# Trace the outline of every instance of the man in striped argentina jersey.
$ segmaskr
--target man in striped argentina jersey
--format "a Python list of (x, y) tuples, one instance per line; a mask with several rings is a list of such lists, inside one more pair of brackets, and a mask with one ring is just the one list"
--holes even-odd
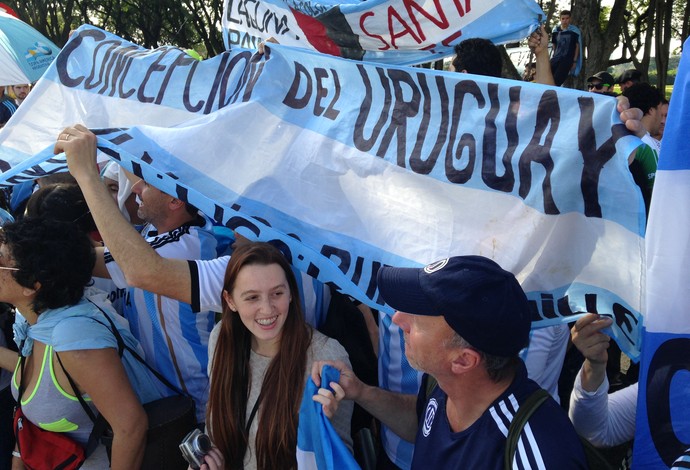
[[(122, 215), (106, 187), (101, 180), (96, 162), (96, 136), (81, 124), (65, 129), (60, 135), (59, 150), (66, 153), (70, 172), (78, 181), (104, 242), (109, 249), (106, 266), (96, 267), (97, 275), (111, 276), (118, 286), (130, 286), (126, 312), (133, 332), (144, 346), (149, 360), (173, 383), (183, 384), (196, 400), (198, 421), (203, 423), (208, 391), (207, 386), (208, 338), (213, 326), (214, 314), (208, 311), (223, 311), (220, 305), (224, 275), (230, 256), (216, 257), (216, 240), (211, 234), (212, 227), (207, 219), (185, 213), (187, 206), (178, 199), (159, 191), (142, 181), (131, 188), (140, 198), (139, 215), (156, 227), (157, 232), (146, 232), (147, 244)], [(331, 293), (319, 283), (305, 275), (297, 277), (300, 283), (300, 295), (307, 319), (314, 327), (323, 323)], [(164, 214), (169, 214), (173, 207), (177, 223), (160, 217)], [(146, 340), (139, 335), (148, 335)]]
[[(403, 438), (415, 444), (411, 469), (439, 468), (448, 469), (503, 469), (506, 440), (511, 422), (520, 407), (539, 387), (528, 375), (518, 352), (529, 342), (530, 314), (528, 301), (514, 275), (487, 258), (476, 256), (458, 256), (433, 263), (423, 268), (405, 268), (383, 267), (378, 274), (378, 289), (387, 304), (397, 310), (392, 320), (403, 330), (406, 356), (413, 368), (426, 373), (418, 396), (399, 394), (363, 384), (343, 363), (332, 364), (341, 370), (340, 383), (348, 399), (353, 399)], [(560, 406), (550, 396), (530, 417), (521, 432), (512, 463), (514, 469), (565, 469), (588, 468), (584, 451), (575, 430)], [(324, 362), (313, 365), (312, 378), (320, 386), (319, 372)], [(431, 376), (438, 382), (429, 392), (424, 385)]]
[[(145, 352), (147, 361), (171, 382), (194, 398), (196, 406), (197, 420), (204, 423), (208, 389), (208, 376), (207, 372), (209, 335), (214, 325), (214, 313), (210, 311), (200, 311), (189, 304), (135, 286), (106, 248), (103, 259), (107, 272), (99, 271), (112, 279), (118, 288), (127, 288), (122, 314), (128, 319), (133, 334), (140, 342)], [(193, 207), (175, 197), (161, 191), (142, 180), (138, 180), (132, 187), (139, 203), (138, 216), (147, 223), (142, 232), (149, 245), (161, 256), (178, 259), (210, 259), (215, 257), (217, 241), (213, 234), (211, 221)], [(173, 393), (161, 384), (161, 390), (168, 394)]]

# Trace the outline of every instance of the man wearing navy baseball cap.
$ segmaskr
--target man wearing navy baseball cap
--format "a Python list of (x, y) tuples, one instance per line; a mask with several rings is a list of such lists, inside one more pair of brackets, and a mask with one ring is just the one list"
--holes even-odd
[[(425, 373), (418, 396), (398, 394), (364, 384), (343, 364), (333, 364), (341, 370), (340, 384), (345, 391), (345, 398), (354, 400), (404, 439), (416, 444), (411, 468), (465, 469), (469, 468), (502, 469), (509, 426), (519, 407), (540, 387), (528, 378), (524, 364), (518, 354), (528, 343), (531, 324), (529, 302), (515, 277), (490, 259), (479, 256), (457, 256), (430, 264), (423, 268), (383, 267), (378, 274), (378, 288), (385, 302), (397, 311), (392, 319), (404, 332), (406, 358), (413, 367)], [(587, 468), (586, 458), (578, 437), (566, 415), (557, 403), (549, 397), (531, 416), (521, 432), (515, 453), (510, 457), (514, 468)], [(324, 363), (319, 362), (312, 367), (312, 378), (320, 385), (319, 371)]]

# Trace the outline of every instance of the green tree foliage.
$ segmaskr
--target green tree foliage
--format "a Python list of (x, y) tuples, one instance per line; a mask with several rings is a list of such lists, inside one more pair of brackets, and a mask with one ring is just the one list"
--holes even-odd
[(99, 27), (148, 48), (169, 44), (185, 48), (194, 48), (206, 57), (214, 56), (224, 50), (220, 26), (222, 16), (223, 0), (56, 0), (52, 1), (38, 0), (5, 1), (18, 12), (21, 18), (61, 46), (67, 41), (70, 31), (85, 23)]
[(601, 0), (572, 0), (573, 21), (580, 27), (583, 34), (587, 59), (584, 69), (574, 86), (581, 87), (585, 79), (598, 71), (620, 64), (631, 63), (647, 77), (651, 67), (657, 70), (656, 76), (658, 87), (664, 87), (667, 82), (670, 55), (678, 52), (673, 50), (672, 44), (678, 40), (682, 41), (688, 37), (690, 20), (687, 0), (614, 0), (611, 6), (603, 6)]

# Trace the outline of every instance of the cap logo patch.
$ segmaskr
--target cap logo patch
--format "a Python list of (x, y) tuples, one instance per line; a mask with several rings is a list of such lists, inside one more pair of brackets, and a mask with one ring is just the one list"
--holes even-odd
[(449, 259), (447, 258), (443, 260), (437, 261), (426, 266), (425, 266), (424, 270), (427, 274), (431, 274), (438, 271), (447, 265)]
[(431, 398), (427, 406), (424, 419), (423, 429), (423, 433), (424, 437), (428, 437), (430, 433), (431, 429), (435, 416), (436, 411), (438, 407), (438, 403), (435, 398)]

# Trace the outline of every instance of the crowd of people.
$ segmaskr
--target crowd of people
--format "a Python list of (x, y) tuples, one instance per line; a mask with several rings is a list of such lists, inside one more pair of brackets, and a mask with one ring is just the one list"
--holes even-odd
[[(639, 135), (644, 144), (634, 153), (630, 155), (629, 164), (635, 181), (642, 193), (648, 213), (661, 144), (667, 115), (669, 102), (663, 91), (645, 81), (643, 73), (635, 69), (626, 69), (617, 79), (607, 70), (597, 72), (586, 79), (586, 91), (615, 97), (619, 95), (614, 87), (618, 86), (621, 95), (627, 98), (631, 107), (642, 110), (643, 114), (642, 122), (643, 130)], [(571, 23), (571, 12), (563, 9), (560, 13), (560, 24), (551, 32), (551, 52), (549, 53), (548, 34), (544, 25), (528, 38), (528, 44), (535, 56), (535, 61), (527, 64), (523, 78), (528, 81), (559, 86), (563, 85), (568, 76), (577, 76), (580, 72), (583, 62), (583, 48), (582, 35), (579, 29)]]
[[(4, 227), (0, 233), (0, 327), (0, 422), (0, 469), (22, 469), (25, 457), (13, 438), (12, 411), (18, 401), (23, 416), (41, 429), (63, 434), (86, 447), (94, 425), (84, 410), (79, 397), (111, 424), (114, 437), (109, 453), (102, 444), (86, 457), (82, 468), (138, 468), (143, 458), (147, 425), (142, 405), (171, 393), (128, 355), (119, 357), (116, 337), (104, 318), (111, 320), (127, 343), (172, 384), (194, 398), (198, 428), (208, 433), (214, 447), (203, 459), (202, 469), (245, 468), (295, 468), (299, 407), (306, 381), (310, 378), (320, 387), (315, 397), (347, 448), (353, 450), (357, 430), (352, 417), (355, 405), (416, 447), (409, 468), (503, 468), (506, 457), (514, 468), (588, 468), (588, 459), (578, 434), (596, 446), (607, 447), (629, 442), (634, 434), (636, 383), (609, 395), (609, 383), (620, 379), (620, 352), (609, 354), (611, 318), (590, 313), (573, 324), (531, 330), (528, 300), (514, 275), (481, 256), (453, 256), (421, 268), (384, 267), (378, 271), (377, 286), (386, 303), (397, 310), (392, 320), (404, 333), (406, 359), (423, 375), (418, 395), (397, 394), (360, 379), (362, 367), (338, 340), (319, 332), (336, 300), (347, 303), (362, 315), (364, 330), (343, 332), (345, 336), (361, 334), (376, 352), (377, 314), (291, 267), (278, 246), (248, 240), (225, 229), (191, 205), (111, 163), (101, 168), (96, 159), (96, 136), (78, 123), (57, 135), (55, 153), (65, 152), (70, 172), (15, 187), (11, 194), (3, 194)], [(645, 143), (629, 156), (630, 169), (649, 207), (668, 102), (633, 69), (616, 80), (604, 70), (587, 79), (589, 92), (614, 95), (614, 83), (623, 91), (617, 107), (626, 126)], [(563, 11), (553, 37), (553, 55), (549, 55), (549, 37), (543, 26), (528, 38), (535, 57), (533, 81), (558, 86), (582, 64), (581, 34), (570, 24), (571, 12)], [(456, 45), (453, 71), (501, 77), (502, 55), (489, 40), (469, 39)], [(543, 388), (550, 394), (517, 433), (517, 450), (507, 456), (506, 445), (514, 417)], [(30, 85), (16, 85), (0, 104), (0, 127), (29, 94)], [(576, 374), (560, 391), (568, 349), (581, 355)], [(327, 363), (340, 371), (340, 381), (321, 384), (321, 367)], [(382, 449), (378, 454), (379, 468), (397, 468)]]

